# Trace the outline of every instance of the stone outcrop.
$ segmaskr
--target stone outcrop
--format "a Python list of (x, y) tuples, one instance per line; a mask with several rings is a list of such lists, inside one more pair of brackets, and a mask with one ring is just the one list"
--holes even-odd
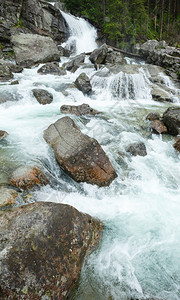
[(72, 105), (65, 105), (61, 106), (60, 110), (61, 112), (62, 113), (67, 114), (80, 115), (78, 116), (84, 115), (93, 116), (99, 114), (100, 112), (92, 108), (87, 104), (83, 104), (81, 105), (76, 106)]
[(10, 299), (32, 299), (36, 300), (45, 299), (57, 299), (62, 300), (67, 299), (68, 294), (75, 284), (79, 277), (84, 259), (93, 248), (98, 244), (102, 227), (102, 223), (88, 215), (80, 212), (68, 205), (44, 202), (37, 202), (19, 208), (12, 212), (6, 213), (0, 216), (0, 295), (1, 300)]
[(34, 89), (32, 90), (33, 94), (39, 103), (43, 105), (50, 104), (53, 100), (53, 95), (47, 91), (42, 89)]
[(0, 130), (0, 140), (1, 140), (7, 137), (8, 133), (6, 131)]
[(108, 53), (108, 46), (105, 44), (103, 44), (100, 48), (96, 49), (91, 53), (89, 58), (92, 63), (97, 65), (102, 64), (106, 63), (105, 62), (106, 57)]
[(13, 48), (14, 50), (16, 63), (25, 66), (30, 66), (39, 63), (54, 61), (59, 61), (60, 59), (60, 55), (56, 45), (53, 40), (49, 37), (47, 37), (35, 34), (27, 34), (19, 33), (21, 34), (14, 35), (11, 40), (13, 44)]
[(61, 43), (65, 40), (68, 26), (62, 16), (60, 11), (49, 3), (44, 1), (34, 0), (0, 0), (0, 17), (5, 18), (8, 22), (6, 30), (7, 37), (11, 35), (11, 30), (15, 28), (22, 29), (28, 29), (30, 32), (42, 35), (51, 36), (56, 41)]
[(42, 171), (35, 167), (26, 166), (22, 166), (18, 168), (13, 172), (13, 173), (10, 180), (10, 184), (14, 186), (23, 190), (26, 190), (31, 189), (35, 187), (48, 184), (49, 182), (45, 175), (42, 172)]
[(180, 134), (180, 107), (170, 107), (164, 112), (163, 117), (163, 121), (166, 126), (168, 130), (168, 133), (174, 136)]
[(85, 53), (83, 53), (74, 57), (69, 61), (68, 62), (63, 64), (63, 66), (65, 69), (74, 73), (84, 62), (85, 58)]
[(180, 50), (179, 48), (171, 47), (168, 46), (165, 41), (161, 41), (159, 42), (156, 40), (150, 40), (141, 45), (140, 44), (136, 44), (134, 49), (135, 53), (137, 53), (143, 56), (147, 61), (149, 63), (155, 64), (169, 69), (173, 71), (174, 73), (179, 72), (180, 66)]
[(169, 93), (165, 91), (165, 90), (158, 87), (159, 86), (155, 86), (152, 88), (152, 92), (151, 92), (153, 100), (163, 102), (173, 102), (172, 98)]
[(89, 77), (84, 73), (81, 73), (77, 78), (75, 81), (75, 84), (77, 88), (81, 91), (82, 91), (83, 94), (90, 94), (92, 91), (92, 85), (91, 85)]
[(5, 81), (9, 80), (13, 78), (13, 76), (12, 72), (10, 68), (7, 64), (8, 63), (6, 63), (2, 60), (0, 60), (0, 81)]
[(136, 155), (142, 156), (146, 156), (147, 154), (146, 147), (144, 143), (140, 142), (140, 143), (138, 142), (136, 143), (131, 144), (127, 147), (126, 151), (130, 153), (133, 156), (138, 156)]
[(64, 67), (59, 67), (59, 63), (55, 62), (52, 62), (48, 63), (44, 65), (40, 68), (39, 68), (37, 72), (42, 75), (44, 75), (48, 74), (62, 76), (62, 75), (66, 75), (66, 69), (65, 71)]
[(86, 182), (92, 184), (96, 184), (99, 186), (107, 186), (117, 177), (116, 173), (109, 160), (109, 159), (99, 144), (95, 139), (91, 138), (86, 135), (82, 134), (80, 130), (76, 125), (72, 119), (68, 117), (64, 117), (49, 126), (44, 132), (44, 139), (53, 147), (57, 161), (62, 169), (77, 182)]

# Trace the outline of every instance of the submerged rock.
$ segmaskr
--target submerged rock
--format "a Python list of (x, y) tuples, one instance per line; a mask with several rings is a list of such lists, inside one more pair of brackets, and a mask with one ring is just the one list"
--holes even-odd
[(91, 85), (89, 77), (84, 73), (81, 73), (77, 78), (75, 81), (75, 84), (78, 89), (84, 93), (82, 94), (90, 94), (92, 91), (92, 85)]
[(15, 190), (7, 188), (0, 188), (0, 210), (5, 210), (5, 209), (10, 207), (15, 204), (15, 201), (18, 196), (18, 194)]
[(102, 227), (102, 223), (88, 215), (80, 212), (69, 205), (39, 202), (21, 207), (12, 212), (7, 213), (0, 216), (0, 250), (1, 254), (0, 259), (0, 298), (4, 300), (7, 299), (57, 299), (62, 300), (66, 299), (70, 291), (79, 277), (84, 259), (89, 252), (98, 244)]
[(44, 138), (54, 149), (56, 158), (61, 168), (70, 176), (77, 182), (86, 182), (92, 184), (96, 184), (99, 186), (108, 186), (117, 176), (117, 175), (107, 156), (99, 144), (95, 139), (91, 138), (86, 135), (82, 134), (80, 130), (76, 125), (72, 119), (68, 117), (64, 117), (49, 126), (44, 132)]
[(66, 75), (66, 71), (63, 67), (59, 67), (59, 63), (53, 62), (49, 63), (47, 63), (44, 65), (39, 69), (38, 69), (37, 73), (42, 74), (40, 75), (44, 75), (48, 74), (62, 76), (62, 75)]
[(61, 106), (60, 111), (61, 109), (61, 113), (67, 114), (80, 115), (93, 115), (93, 116), (100, 113), (100, 112), (92, 108), (87, 104), (84, 104), (76, 106), (69, 105), (65, 105)]
[(147, 154), (146, 147), (144, 143), (140, 142), (140, 143), (138, 142), (136, 143), (131, 144), (127, 147), (126, 151), (130, 153), (131, 155), (135, 156), (139, 155), (140, 156), (146, 156)]
[(13, 173), (10, 180), (10, 184), (23, 190), (31, 189), (34, 187), (42, 185), (45, 185), (49, 183), (48, 180), (42, 172), (42, 171), (35, 167), (26, 166), (22, 166), (18, 168), (17, 168)]
[(146, 120), (152, 121), (157, 120), (161, 119), (160, 118), (160, 114), (157, 112), (153, 113), (149, 113), (146, 117)]
[(37, 63), (40, 63), (54, 61), (59, 61), (60, 59), (60, 55), (56, 45), (53, 40), (49, 37), (39, 35), (35, 34), (27, 34), (22, 33), (14, 35), (13, 35), (11, 39), (13, 46), (15, 57), (16, 63), (25, 66), (31, 66)]
[(85, 53), (81, 53), (81, 54), (74, 57), (68, 62), (63, 64), (63, 66), (65, 69), (74, 73), (84, 62), (85, 58)]
[(0, 130), (0, 140), (4, 139), (4, 138), (9, 134), (5, 131)]
[(153, 130), (155, 133), (162, 134), (167, 133), (167, 128), (162, 121), (158, 120), (154, 120), (151, 124), (150, 126)]
[(168, 130), (168, 133), (174, 136), (179, 134), (180, 132), (180, 107), (170, 107), (164, 112), (163, 117), (163, 121), (166, 126)]
[(32, 92), (33, 90), (33, 94), (39, 103), (43, 105), (50, 104), (53, 100), (53, 95), (47, 91), (42, 89), (33, 89)]

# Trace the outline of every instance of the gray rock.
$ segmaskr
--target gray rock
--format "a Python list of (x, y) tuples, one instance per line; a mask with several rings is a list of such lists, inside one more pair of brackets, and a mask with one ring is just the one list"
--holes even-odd
[(61, 119), (50, 125), (44, 132), (44, 138), (54, 149), (56, 158), (61, 168), (77, 182), (86, 182), (92, 184), (96, 184), (100, 186), (107, 186), (117, 177), (116, 173), (109, 160), (109, 159), (101, 147), (95, 139), (91, 138), (86, 135), (82, 134), (80, 130), (73, 121), (73, 120), (68, 117), (65, 117)]
[(83, 54), (78, 55), (73, 58), (68, 62), (63, 64), (63, 66), (65, 69), (74, 73), (84, 62), (85, 58), (85, 53), (81, 53)]
[(151, 92), (153, 100), (163, 102), (173, 102), (173, 101), (169, 93), (160, 88), (156, 86), (155, 86), (152, 88), (152, 92)]
[(170, 107), (164, 112), (163, 117), (163, 121), (166, 126), (168, 130), (168, 133), (174, 136), (180, 134), (180, 107)]
[(111, 50), (113, 51), (108, 51), (108, 52), (105, 59), (105, 64), (125, 64), (125, 60), (122, 54), (116, 51), (115, 51)]
[(102, 223), (88, 215), (80, 212), (68, 205), (44, 202), (38, 202), (23, 206), (11, 212), (5, 213), (0, 216), (0, 277), (1, 289), (0, 293), (1, 299), (54, 299), (65, 300), (79, 277), (82, 266), (85, 258), (92, 249), (96, 247), (99, 241), (102, 228)]
[(4, 138), (9, 134), (5, 131), (0, 130), (0, 140), (4, 139)]
[(81, 115), (79, 116), (84, 115), (93, 115), (93, 116), (100, 113), (100, 112), (92, 108), (87, 104), (84, 104), (76, 106), (69, 105), (65, 105), (61, 106), (60, 110), (62, 111), (60, 112), (66, 114)]
[(6, 62), (5, 61), (4, 63), (2, 59), (0, 62), (0, 81), (6, 81), (13, 78), (13, 76), (12, 72), (10, 68)]
[(178, 137), (175, 141), (174, 145), (173, 146), (176, 150), (180, 152), (180, 137)]
[(57, 45), (57, 47), (60, 53), (60, 56), (69, 57), (70, 57), (71, 53), (71, 51), (59, 45)]
[(126, 150), (128, 152), (132, 155), (135, 156), (139, 155), (140, 156), (146, 156), (147, 154), (146, 148), (144, 143), (140, 142), (140, 143), (138, 142), (136, 143), (134, 143), (128, 146)]
[(37, 72), (42, 75), (50, 74), (53, 75), (57, 75), (59, 76), (66, 75), (66, 69), (65, 71), (64, 67), (59, 67), (59, 64), (55, 62), (50, 62), (52, 63), (48, 63), (42, 66)]
[(39, 103), (43, 105), (50, 104), (53, 100), (53, 95), (47, 91), (42, 89), (33, 89), (32, 92), (33, 90), (33, 94)]
[(101, 64), (105, 63), (105, 60), (108, 53), (108, 46), (105, 44), (104, 44), (98, 49), (96, 49), (91, 53), (89, 58), (90, 60), (93, 64)]
[(75, 84), (78, 89), (84, 93), (82, 94), (90, 94), (92, 91), (92, 85), (91, 85), (89, 77), (84, 73), (81, 73), (77, 78), (75, 81)]
[(11, 85), (18, 85), (19, 83), (19, 81), (17, 80), (15, 80), (11, 82)]
[(160, 118), (160, 114), (157, 112), (152, 113), (154, 112), (150, 113), (146, 116), (146, 120), (152, 121), (157, 120), (161, 119)]
[(41, 36), (36, 34), (25, 34), (21, 33), (13, 36), (11, 40), (13, 44), (13, 47), (15, 55), (16, 63), (21, 65), (24, 66), (30, 66), (39, 63), (54, 61), (59, 61), (60, 59), (60, 55), (56, 45), (50, 37)]

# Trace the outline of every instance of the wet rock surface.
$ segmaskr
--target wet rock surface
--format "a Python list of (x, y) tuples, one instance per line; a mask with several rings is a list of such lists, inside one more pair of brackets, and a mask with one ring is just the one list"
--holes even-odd
[(35, 187), (48, 184), (49, 182), (45, 175), (42, 172), (42, 171), (35, 167), (25, 166), (21, 166), (14, 171), (10, 179), (10, 184), (14, 186), (23, 190), (26, 190), (31, 189)]
[(63, 67), (59, 67), (59, 63), (55, 62), (49, 62), (51, 63), (47, 63), (40, 68), (39, 68), (37, 72), (42, 75), (44, 75), (48, 74), (62, 76), (62, 75), (66, 75), (66, 72), (64, 68)]
[(166, 126), (168, 130), (168, 133), (174, 136), (179, 134), (180, 132), (180, 107), (170, 107), (164, 112), (163, 117), (163, 121)]
[(150, 113), (146, 116), (146, 120), (152, 121), (157, 120), (161, 119), (160, 118), (160, 114), (157, 112), (158, 113), (154, 112), (156, 113)]
[(50, 104), (53, 100), (53, 95), (47, 91), (42, 89), (34, 89), (32, 90), (33, 94), (39, 103), (43, 105)]
[(153, 131), (154, 132), (160, 134), (168, 133), (166, 132), (168, 131), (167, 128), (162, 121), (158, 120), (153, 120), (153, 121), (150, 126)]
[(130, 153), (133, 156), (138, 156), (136, 155), (142, 156), (146, 156), (147, 154), (146, 147), (144, 143), (140, 142), (140, 143), (138, 142), (136, 143), (130, 144), (126, 149), (126, 151)]
[(8, 133), (6, 131), (0, 130), (0, 141), (7, 137)]
[(81, 115), (79, 116), (84, 115), (91, 115), (93, 116), (99, 114), (100, 112), (92, 108), (87, 104), (84, 104), (76, 106), (69, 105), (65, 105), (61, 106), (60, 110), (62, 111), (60, 112), (66, 114)]
[(165, 91), (165, 90), (158, 87), (153, 87), (152, 92), (152, 96), (153, 100), (163, 102), (172, 102), (172, 99), (169, 93)]
[(84, 93), (82, 94), (90, 94), (92, 91), (92, 85), (91, 85), (89, 77), (84, 73), (81, 73), (77, 78), (75, 81), (75, 84), (78, 89)]
[(2, 60), (0, 60), (0, 82), (2, 81), (6, 81), (13, 78), (13, 76), (12, 72), (10, 68), (6, 62)]
[(89, 58), (92, 63), (95, 64), (104, 64), (105, 62), (106, 57), (108, 52), (108, 46), (106, 44), (102, 45), (99, 49), (96, 49), (91, 53)]
[(0, 191), (0, 210), (4, 210), (10, 207), (15, 204), (15, 201), (18, 196), (18, 194), (15, 190), (8, 188), (2, 188), (1, 186)]
[(175, 141), (174, 145), (173, 145), (176, 150), (180, 152), (180, 137), (177, 137), (177, 139)]
[(116, 173), (109, 160), (109, 159), (97, 141), (81, 133), (80, 129), (76, 125), (72, 119), (68, 117), (64, 117), (48, 127), (44, 132), (44, 138), (54, 149), (56, 158), (61, 168), (70, 176), (77, 182), (86, 182), (92, 184), (96, 184), (100, 186), (107, 186), (117, 177)]
[(21, 207), (12, 212), (7, 213), (0, 216), (0, 297), (2, 300), (9, 299), (59, 299), (61, 300), (66, 299), (70, 291), (79, 277), (80, 272), (84, 259), (91, 249), (96, 246), (99, 240), (102, 227), (102, 223), (86, 214), (81, 213), (74, 208), (68, 205), (51, 203), (44, 203), (40, 202)]
[(56, 45), (53, 40), (49, 37), (47, 37), (35, 34), (29, 34), (19, 33), (21, 34), (13, 35), (11, 39), (12, 42), (15, 55), (15, 59), (17, 64), (24, 66), (31, 66), (37, 63), (43, 63), (53, 61), (59, 61), (60, 59), (60, 55)]
[(74, 73), (84, 62), (85, 58), (85, 53), (83, 53), (74, 57), (68, 62), (63, 64), (63, 66), (65, 69)]

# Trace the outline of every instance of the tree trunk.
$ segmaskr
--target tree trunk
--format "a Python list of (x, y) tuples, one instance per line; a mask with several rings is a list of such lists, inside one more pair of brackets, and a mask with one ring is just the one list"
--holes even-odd
[(157, 31), (157, 0), (155, 0), (155, 31)]
[(168, 7), (168, 15), (167, 26), (166, 37), (170, 36), (169, 35), (170, 21), (171, 7), (171, 0), (169, 0)]
[(162, 39), (163, 27), (163, 23), (164, 9), (164, 0), (161, 0), (161, 9), (160, 13), (161, 11), (160, 18), (160, 26), (159, 37), (161, 41)]
[(105, 24), (106, 18), (105, 20), (106, 16), (106, 0), (102, 0), (103, 8), (103, 20)]

